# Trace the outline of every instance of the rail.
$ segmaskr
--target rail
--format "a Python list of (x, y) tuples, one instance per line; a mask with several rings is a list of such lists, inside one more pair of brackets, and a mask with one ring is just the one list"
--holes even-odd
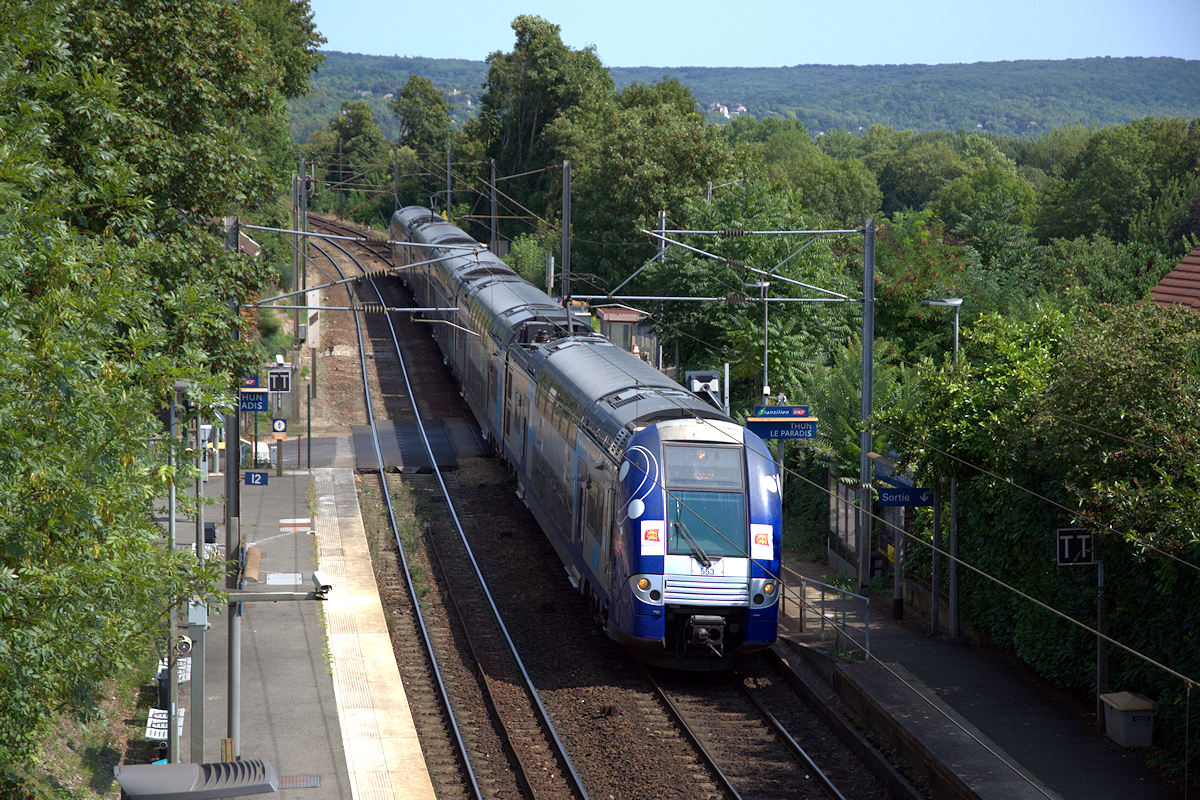
[[(837, 636), (839, 644), (844, 638), (853, 641), (854, 621), (849, 606), (851, 599), (862, 601), (862, 645), (866, 661), (871, 661), (870, 644), (870, 598), (805, 576), (791, 568), (784, 566), (782, 570), (785, 574), (780, 598), (782, 615), (786, 613), (789, 598), (799, 606), (798, 619), (802, 633), (808, 630), (810, 611), (814, 613), (819, 621), (819, 629), (822, 641), (827, 637), (827, 629)], [(819, 599), (815, 601), (809, 599), (809, 588), (819, 595)], [(799, 592), (795, 591), (796, 583), (785, 580), (793, 575), (799, 582)]]

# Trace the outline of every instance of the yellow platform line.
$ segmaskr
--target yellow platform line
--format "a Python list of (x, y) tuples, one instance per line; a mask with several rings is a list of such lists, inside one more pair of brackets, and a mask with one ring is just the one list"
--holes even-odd
[(412, 798), (434, 800), (434, 794), (395, 659), (374, 577), (351, 469), (313, 469), (312, 473), (317, 499), (316, 529), (320, 568), (333, 587), (324, 606), (334, 688), (346, 760), (354, 800), (391, 800)]

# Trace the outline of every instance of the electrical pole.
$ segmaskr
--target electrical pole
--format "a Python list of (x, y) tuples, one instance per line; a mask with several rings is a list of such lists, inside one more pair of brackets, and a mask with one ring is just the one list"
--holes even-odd
[(339, 138), (338, 147), (338, 216), (341, 217), (343, 213), (344, 203), (344, 194), (345, 190), (344, 181), (343, 154), (343, 143)]
[[(168, 763), (178, 763), (180, 745), (177, 726), (178, 678), (178, 656), (176, 650), (175, 623), (175, 606), (169, 610), (167, 647), (168, 655), (167, 695), (168, 717)], [(176, 536), (176, 487), (174, 466), (175, 462), (174, 452), (176, 444), (176, 399), (177, 389), (173, 386), (171, 390), (169, 406), (169, 445), (167, 449), (167, 458), (170, 476), (169, 493), (169, 517), (168, 524), (169, 552), (174, 553)]]
[[(570, 255), (570, 160), (563, 160), (563, 167), (562, 256), (562, 288), (563, 304), (565, 308), (570, 309), (570, 274), (571, 270)], [(568, 316), (568, 325), (572, 322)]]
[[(240, 383), (234, 387), (239, 407), (223, 416), (226, 428), (225, 487), (225, 528), (226, 588), (237, 588), (237, 565), (241, 562), (239, 529), (240, 505), (240, 411), (241, 388)], [(234, 758), (240, 757), (239, 727), (240, 723), (240, 697), (235, 693), (240, 690), (241, 646), (241, 604), (230, 602), (228, 606), (227, 652), (227, 738), (232, 740)], [(307, 177), (302, 156), (297, 186), (295, 214), (302, 220), (307, 218), (303, 211), (307, 201)], [(303, 269), (293, 275), (293, 289), (302, 281)], [(239, 222), (235, 219), (232, 237), (236, 246)], [(294, 252), (299, 255), (298, 262), (302, 267), (304, 263), (303, 253), (298, 246)], [(236, 341), (241, 335), (235, 323), (233, 337)], [(234, 305), (235, 316), (240, 316), (239, 306)]]
[(865, 595), (870, 579), (871, 507), (871, 460), (869, 454), (872, 450), (871, 422), (873, 394), (874, 275), (875, 226), (873, 220), (867, 219), (864, 231), (862, 360), (862, 392), (861, 416), (863, 427), (860, 438), (859, 525), (856, 546), (858, 556), (859, 588)]
[(490, 198), (491, 230), (490, 249), (493, 254), (497, 255), (499, 237), (498, 230), (498, 208), (496, 182), (496, 170), (495, 159), (490, 159)]

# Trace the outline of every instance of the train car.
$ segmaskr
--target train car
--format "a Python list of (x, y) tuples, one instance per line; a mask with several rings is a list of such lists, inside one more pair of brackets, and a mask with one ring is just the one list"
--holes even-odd
[(773, 458), (757, 436), (635, 356), (606, 340), (456, 227), (426, 208), (408, 207), (395, 213), (390, 226), (394, 262), (420, 305), (457, 310), (436, 313), (446, 324), (432, 326), (434, 335), (484, 433), (515, 471), (520, 495), (560, 557), (571, 583), (588, 598), (594, 616), (606, 633), (643, 661), (688, 669), (722, 669), (773, 643), (777, 636), (781, 534), (780, 486)]

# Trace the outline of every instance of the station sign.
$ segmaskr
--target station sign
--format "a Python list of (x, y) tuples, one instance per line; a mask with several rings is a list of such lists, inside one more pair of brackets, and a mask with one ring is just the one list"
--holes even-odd
[(240, 411), (247, 412), (256, 412), (267, 411), (269, 407), (268, 402), (268, 390), (259, 388), (243, 388), (240, 393), (239, 404)]
[(266, 471), (243, 471), (244, 481), (245, 486), (268, 486), (269, 473)]
[(802, 439), (815, 438), (817, 431), (817, 418), (810, 415), (809, 406), (756, 406), (754, 416), (748, 417), (745, 426), (763, 439)]
[(268, 391), (276, 393), (290, 393), (291, 389), (291, 369), (272, 369), (268, 371)]
[(241, 380), (241, 388), (259, 388), (259, 377), (255, 374), (250, 376), (243, 376)]
[(754, 417), (810, 417), (810, 406), (755, 406), (754, 411)]
[(1089, 565), (1095, 563), (1093, 546), (1094, 546), (1093, 534), (1085, 528), (1061, 528), (1057, 531), (1057, 549), (1058, 557), (1057, 562), (1058, 566), (1077, 565)]
[(878, 492), (878, 506), (883, 507), (914, 506), (931, 506), (935, 504), (936, 498), (935, 490), (928, 488), (905, 486), (898, 487), (879, 487)]

